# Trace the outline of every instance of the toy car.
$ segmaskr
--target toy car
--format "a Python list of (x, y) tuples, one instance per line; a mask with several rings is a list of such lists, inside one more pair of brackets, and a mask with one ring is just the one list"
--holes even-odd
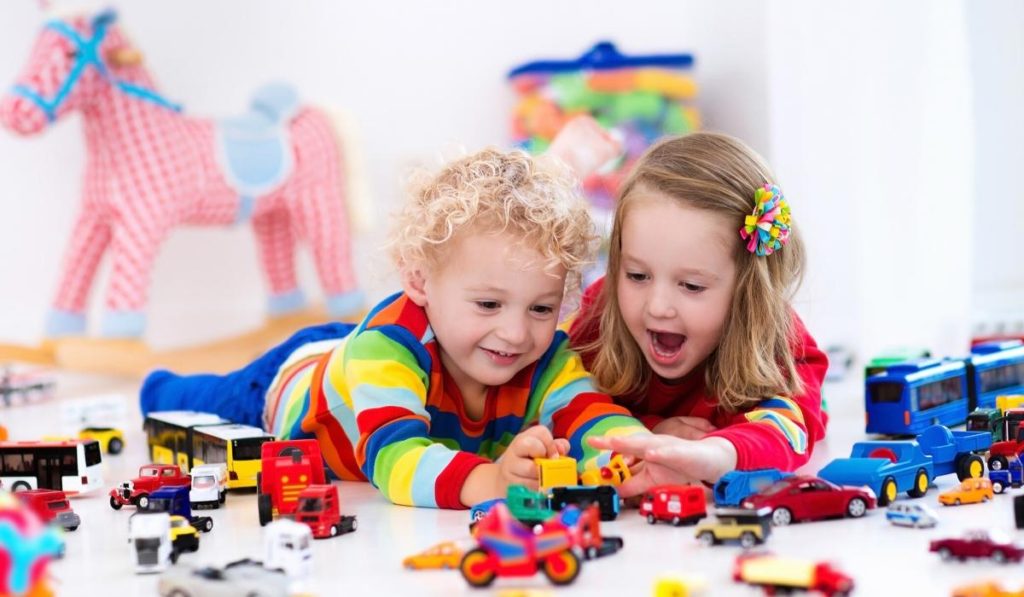
[(141, 509), (146, 509), (149, 504), (151, 493), (163, 487), (188, 486), (191, 482), (190, 477), (182, 472), (177, 465), (150, 464), (140, 467), (138, 476), (124, 483), (120, 487), (110, 490), (109, 505), (115, 510), (119, 510), (125, 505), (134, 505)]
[(162, 575), (157, 584), (158, 594), (164, 597), (183, 595), (258, 595), (273, 596), (293, 594), (295, 581), (287, 577), (283, 571), (266, 567), (259, 562), (246, 559), (229, 563), (223, 568), (206, 567), (200, 568), (181, 567), (172, 569)]
[(746, 497), (758, 492), (776, 482), (792, 475), (792, 473), (785, 473), (776, 469), (758, 469), (747, 471), (731, 471), (724, 474), (714, 486), (713, 493), (715, 504), (721, 507), (739, 507)]
[(39, 517), (42, 522), (47, 523), (52, 522), (68, 531), (74, 531), (81, 525), (81, 519), (71, 508), (64, 492), (60, 490), (42, 489), (32, 489), (13, 493), (16, 497)]
[(621, 454), (613, 454), (607, 464), (597, 469), (584, 471), (580, 476), (580, 484), (591, 486), (608, 485), (619, 486), (631, 477), (630, 471)]
[(748, 549), (765, 542), (771, 533), (771, 510), (767, 508), (757, 511), (746, 509), (732, 509), (720, 508), (715, 511), (717, 522), (702, 522), (695, 530), (695, 537), (705, 545), (714, 545), (728, 541), (736, 541), (744, 548)]
[(954, 588), (951, 597), (1024, 597), (1024, 589), (1016, 591), (1005, 590), (998, 582), (992, 581), (981, 581), (983, 582), (972, 583), (968, 585), (964, 585)]
[(190, 472), (191, 480), (191, 487), (189, 495), (190, 502), (196, 507), (208, 507), (217, 508), (226, 501), (227, 488), (226, 484), (227, 472), (226, 463), (204, 464), (193, 467)]
[(990, 536), (988, 532), (983, 530), (975, 530), (966, 532), (963, 538), (950, 538), (930, 541), (929, 551), (937, 553), (943, 560), (977, 558), (989, 558), (998, 563), (1011, 562), (1020, 562), (1024, 556), (1024, 551), (1018, 546), (1006, 540)]
[(998, 494), (1002, 493), (1008, 488), (1018, 488), (1024, 485), (1024, 463), (1015, 455), (1011, 455), (1006, 461), (1005, 465), (1001, 470), (989, 470), (989, 479), (991, 482), (993, 491)]
[(991, 481), (983, 478), (981, 479), (968, 479), (961, 482), (960, 486), (942, 493), (938, 497), (938, 502), (946, 506), (986, 502), (994, 497), (994, 493)]
[(186, 551), (193, 552), (197, 551), (199, 547), (199, 532), (185, 517), (177, 515), (170, 516), (170, 533), (172, 548), (177, 555)]
[(601, 521), (611, 521), (616, 519), (620, 511), (621, 506), (618, 491), (613, 485), (606, 485), (593, 486), (585, 485), (575, 486), (555, 487), (550, 490), (549, 501), (551, 509), (558, 511), (570, 505), (574, 505), (583, 508), (590, 504), (596, 504), (599, 509)]
[(506, 505), (499, 503), (494, 506), (474, 529), (478, 546), (465, 554), (460, 564), (462, 575), (470, 585), (478, 587), (488, 586), (499, 576), (531, 576), (542, 570), (552, 583), (565, 586), (575, 580), (581, 568), (581, 561), (572, 549), (573, 545), (569, 530), (555, 525), (547, 525), (542, 531), (537, 533), (515, 520)]
[(494, 498), (496, 499), (487, 500), (474, 505), (470, 509), (470, 516), (471, 526), (485, 516), (496, 503), (506, 503), (506, 498)]
[(96, 439), (104, 451), (112, 455), (120, 454), (124, 446), (124, 434), (120, 429), (104, 427), (86, 427), (79, 432), (78, 437), (82, 439)]
[(886, 519), (894, 525), (918, 528), (930, 528), (936, 526), (938, 519), (937, 515), (929, 508), (923, 504), (907, 502), (894, 502), (887, 508)]
[(743, 507), (758, 510), (768, 507), (772, 512), (772, 522), (777, 526), (783, 526), (795, 522), (847, 516), (854, 518), (862, 517), (868, 510), (876, 507), (876, 499), (870, 488), (860, 487), (838, 486), (825, 480), (809, 476), (796, 475), (782, 480), (743, 501)]
[(645, 517), (648, 523), (652, 525), (659, 521), (669, 522), (675, 526), (694, 523), (706, 516), (706, 507), (703, 487), (693, 486), (679, 486), (663, 485), (650, 488), (643, 495), (638, 514)]
[(457, 543), (452, 541), (446, 541), (437, 544), (418, 554), (406, 557), (403, 561), (403, 566), (410, 570), (433, 569), (451, 569), (458, 568), (464, 553)]

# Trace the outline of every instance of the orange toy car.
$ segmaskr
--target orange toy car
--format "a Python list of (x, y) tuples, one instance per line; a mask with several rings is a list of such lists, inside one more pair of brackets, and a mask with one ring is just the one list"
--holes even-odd
[(981, 582), (960, 586), (953, 590), (952, 597), (1024, 597), (1024, 590), (1018, 591), (1009, 591), (1004, 589), (999, 583), (992, 581)]
[(446, 541), (437, 544), (418, 554), (406, 557), (403, 561), (403, 566), (408, 569), (416, 570), (423, 569), (457, 569), (465, 552), (454, 541)]
[(959, 487), (942, 493), (938, 496), (938, 501), (944, 505), (956, 505), (986, 502), (994, 497), (994, 493), (990, 479), (985, 478), (971, 478), (963, 480)]

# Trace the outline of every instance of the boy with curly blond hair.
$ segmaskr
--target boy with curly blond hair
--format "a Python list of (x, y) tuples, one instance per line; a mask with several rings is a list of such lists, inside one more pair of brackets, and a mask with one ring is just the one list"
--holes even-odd
[(595, 238), (586, 205), (569, 173), (521, 152), (489, 149), (455, 161), (418, 183), (396, 221), (391, 254), (401, 274), (403, 290), (381, 301), (359, 325), (333, 324), (305, 329), (246, 368), (226, 376), (178, 376), (162, 370), (149, 375), (141, 394), (143, 412), (184, 408), (215, 412), (237, 422), (262, 424), (279, 438), (317, 437), (329, 468), (342, 479), (369, 481), (396, 504), (458, 509), (504, 495), (510, 483), (537, 487), (536, 457), (573, 456), (582, 470), (605, 464), (609, 454), (590, 447), (588, 438), (647, 432), (626, 410), (598, 392), (557, 324), (563, 299), (579, 290), (581, 267), (591, 259)]

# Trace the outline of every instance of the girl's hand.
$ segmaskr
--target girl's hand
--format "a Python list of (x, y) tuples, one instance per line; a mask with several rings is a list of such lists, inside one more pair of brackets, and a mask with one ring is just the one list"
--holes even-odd
[(687, 484), (697, 482), (714, 482), (725, 473), (735, 468), (737, 455), (734, 446), (725, 439), (715, 437), (694, 441), (667, 435), (653, 435), (640, 434), (631, 436), (601, 437), (590, 438), (590, 445), (599, 449), (612, 450), (643, 461), (643, 466), (633, 477), (618, 487), (621, 497), (628, 497), (642, 493), (651, 487), (664, 484)]
[(524, 485), (536, 492), (539, 486), (537, 467), (533, 458), (555, 458), (569, 454), (569, 441), (562, 438), (555, 439), (548, 428), (542, 425), (534, 425), (516, 436), (497, 462), (499, 468), (498, 481), (502, 496), (509, 485), (516, 484)]
[(698, 417), (674, 416), (665, 419), (653, 428), (653, 433), (670, 435), (684, 439), (691, 440), (698, 440), (703, 438), (707, 434), (718, 429), (706, 419)]

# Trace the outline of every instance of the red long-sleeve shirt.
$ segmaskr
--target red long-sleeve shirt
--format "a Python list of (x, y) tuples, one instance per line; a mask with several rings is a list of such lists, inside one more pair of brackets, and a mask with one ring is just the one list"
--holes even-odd
[[(828, 365), (827, 357), (817, 346), (798, 316), (793, 313), (797, 339), (792, 346), (797, 372), (803, 383), (803, 394), (792, 397), (768, 397), (760, 403), (740, 412), (730, 413), (719, 407), (717, 399), (711, 395), (705, 383), (703, 366), (698, 366), (681, 380), (667, 381), (654, 374), (646, 392), (628, 396), (615, 396), (615, 401), (629, 408), (635, 416), (651, 429), (666, 418), (674, 416), (700, 417), (709, 421), (719, 429), (707, 435), (721, 437), (733, 443), (737, 452), (737, 470), (769, 468), (791, 471), (806, 463), (812, 452), (814, 444), (824, 436), (828, 415), (821, 410), (821, 387)], [(571, 347), (577, 348), (596, 340), (599, 333), (598, 319), (593, 317), (603, 283), (602, 277), (585, 290), (579, 312), (570, 326)], [(591, 368), (593, 355), (588, 353), (582, 357), (587, 368)]]

